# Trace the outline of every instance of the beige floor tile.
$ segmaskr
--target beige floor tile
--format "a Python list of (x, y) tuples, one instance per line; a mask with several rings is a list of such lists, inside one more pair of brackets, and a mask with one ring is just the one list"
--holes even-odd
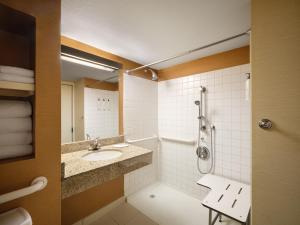
[(92, 225), (118, 225), (112, 218), (108, 216), (105, 216), (96, 221), (91, 224)]
[(153, 221), (149, 218), (143, 214), (142, 213), (138, 213), (133, 219), (126, 224), (127, 225), (159, 225)]
[(114, 209), (111, 213), (110, 211), (109, 216), (119, 225), (125, 225), (130, 221), (136, 216), (139, 214), (139, 211), (130, 205), (126, 203), (125, 203)]

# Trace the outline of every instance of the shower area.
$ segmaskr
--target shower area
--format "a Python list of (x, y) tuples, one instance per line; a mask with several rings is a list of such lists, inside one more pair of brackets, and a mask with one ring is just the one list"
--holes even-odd
[[(126, 139), (137, 145), (148, 148), (154, 151), (152, 164), (125, 176), (125, 194), (128, 202), (156, 222), (163, 225), (185, 225), (207, 224), (208, 210), (201, 205), (201, 201), (207, 194), (209, 189), (197, 185), (197, 181), (206, 173), (211, 173), (241, 182), (250, 184), (251, 171), (250, 112), (250, 102), (249, 83), (250, 63), (232, 67), (158, 82), (124, 74), (124, 130)], [(239, 224), (225, 217), (224, 216), (222, 224)]]

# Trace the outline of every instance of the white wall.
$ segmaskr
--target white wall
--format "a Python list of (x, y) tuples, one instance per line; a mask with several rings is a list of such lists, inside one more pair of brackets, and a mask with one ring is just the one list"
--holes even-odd
[[(245, 101), (245, 89), (246, 73), (251, 71), (249, 64), (230, 68), (159, 82), (154, 82), (131, 76), (125, 76), (124, 90), (124, 112), (125, 134), (131, 138), (141, 138), (150, 136), (157, 132), (157, 123), (160, 136), (171, 137), (177, 137), (183, 139), (196, 139), (197, 135), (198, 123), (197, 117), (198, 109), (193, 102), (199, 99), (199, 89), (201, 85), (207, 87), (206, 100), (206, 117), (216, 126), (215, 135), (215, 174), (250, 183), (251, 150), (250, 141), (250, 101)], [(157, 163), (156, 157), (154, 167), (149, 166), (125, 176), (125, 194), (130, 194), (155, 180), (154, 174), (158, 174), (158, 178), (163, 182), (190, 195), (201, 199), (205, 194), (206, 190), (195, 183), (201, 176), (197, 169), (196, 162), (197, 158), (195, 152), (196, 146), (175, 143), (162, 140), (158, 154), (159, 169), (156, 173)], [(209, 145), (209, 136), (205, 133), (205, 143)], [(202, 169), (207, 168), (207, 164), (202, 162)]]
[[(250, 72), (250, 65), (245, 65), (224, 69), (166, 81), (159, 82), (158, 87), (158, 95), (159, 135), (164, 136), (178, 137), (182, 139), (196, 139), (198, 130), (198, 119), (197, 121), (198, 109), (193, 101), (200, 99), (200, 93), (199, 89), (201, 85), (207, 87), (206, 98), (206, 117), (216, 126), (215, 135), (215, 173), (226, 177), (245, 182), (250, 182), (250, 159), (251, 155), (250, 140), (250, 101), (245, 101), (245, 90), (246, 72)], [(174, 143), (163, 141), (160, 152), (160, 177), (162, 181), (174, 187), (199, 198), (203, 197), (203, 193), (195, 182), (201, 177), (196, 166), (196, 161), (195, 146)], [(205, 135), (205, 143), (209, 147), (209, 135)], [(203, 171), (207, 167), (207, 162), (201, 161)]]
[(84, 120), (85, 134), (89, 134), (94, 138), (98, 137), (103, 138), (118, 136), (119, 135), (118, 114), (118, 91), (111, 91), (89, 88), (84, 88)]
[[(137, 139), (154, 136), (153, 135), (158, 133), (157, 108), (157, 82), (152, 81), (137, 77), (128, 75), (124, 75), (124, 131), (126, 139)], [(146, 148), (152, 149), (154, 151), (153, 156), (153, 163), (150, 165), (125, 175), (125, 196), (126, 196), (154, 182), (157, 178), (157, 140), (148, 140), (136, 144)]]

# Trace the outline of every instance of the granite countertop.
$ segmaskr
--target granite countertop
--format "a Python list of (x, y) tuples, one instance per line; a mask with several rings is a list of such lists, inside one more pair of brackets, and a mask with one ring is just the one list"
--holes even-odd
[(128, 147), (117, 148), (119, 147), (113, 147), (113, 145), (107, 145), (96, 151), (107, 150), (105, 149), (115, 150), (119, 151), (123, 153), (120, 157), (108, 160), (89, 161), (82, 159), (82, 155), (83, 156), (93, 151), (85, 150), (76, 151), (68, 153), (61, 154), (62, 172), (62, 179), (64, 179), (83, 173), (104, 167), (117, 164), (129, 159), (133, 159), (136, 157), (142, 156), (147, 154), (152, 153), (152, 150), (147, 149), (133, 145), (129, 145)]

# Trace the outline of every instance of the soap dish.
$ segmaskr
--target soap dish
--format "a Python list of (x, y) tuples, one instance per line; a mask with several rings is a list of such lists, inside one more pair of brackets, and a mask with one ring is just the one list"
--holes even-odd
[(126, 147), (128, 147), (130, 145), (126, 143), (121, 143), (113, 145), (113, 147), (121, 148)]

